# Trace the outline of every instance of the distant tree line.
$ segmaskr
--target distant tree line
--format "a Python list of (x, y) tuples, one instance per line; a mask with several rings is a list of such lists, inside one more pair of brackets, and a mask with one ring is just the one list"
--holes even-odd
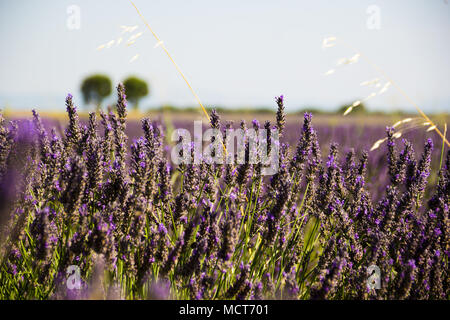
[[(108, 76), (103, 74), (95, 74), (85, 78), (80, 86), (85, 104), (93, 106), (98, 110), (101, 109), (103, 100), (112, 94), (112, 82)], [(149, 94), (149, 87), (146, 81), (135, 76), (131, 76), (122, 81), (125, 87), (127, 99), (135, 110), (139, 109), (139, 104), (140, 100)], [(347, 116), (353, 116), (369, 114), (372, 115), (386, 115), (405, 116), (411, 113), (398, 110), (384, 111), (369, 111), (363, 102), (356, 107)], [(231, 109), (225, 107), (215, 106), (214, 109), (220, 113), (235, 113), (272, 114), (276, 112), (272, 107), (263, 107)], [(291, 111), (292, 114), (301, 114), (305, 112), (310, 112), (314, 114), (332, 115), (333, 114), (343, 114), (352, 103), (348, 103), (341, 106), (333, 110), (324, 110), (320, 108), (308, 107), (295, 111)], [(185, 107), (183, 108), (170, 105), (164, 105), (159, 108), (160, 111), (173, 112), (194, 112), (198, 111), (198, 106)], [(206, 107), (209, 113), (213, 108)]]

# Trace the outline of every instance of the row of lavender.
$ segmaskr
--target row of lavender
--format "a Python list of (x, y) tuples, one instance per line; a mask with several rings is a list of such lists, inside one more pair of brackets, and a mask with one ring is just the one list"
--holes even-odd
[[(386, 136), (386, 126), (370, 124), (370, 119), (366, 119), (366, 123), (342, 124), (329, 125), (322, 120), (319, 125), (315, 125), (318, 141), (321, 147), (323, 159), (326, 159), (331, 143), (338, 143), (341, 154), (346, 154), (353, 149), (359, 158), (365, 150), (370, 150), (375, 141)], [(380, 147), (371, 151), (366, 173), (366, 188), (370, 191), (373, 201), (381, 200), (389, 183), (386, 148), (385, 143)], [(415, 147), (415, 155), (420, 156), (424, 149), (423, 143), (428, 137), (437, 143), (439, 147), (433, 148), (431, 156), (431, 168), (440, 168), (442, 140), (435, 131), (429, 132), (419, 129), (403, 132), (399, 141), (406, 139)], [(166, 123), (159, 114), (154, 123), (156, 125), (161, 125), (165, 134), (165, 150), (169, 151), (175, 142), (170, 141), (171, 135), (166, 126), (172, 129), (179, 128), (188, 129), (193, 137), (193, 121), (188, 121), (178, 118)], [(303, 118), (296, 121), (291, 120), (286, 123), (281, 141), (292, 148), (296, 146), (299, 136), (299, 127)], [(129, 149), (133, 142), (142, 135), (142, 126), (140, 122), (135, 120), (128, 120), (125, 132), (128, 138), (127, 143)], [(45, 129), (49, 131), (55, 128), (58, 134), (64, 134), (64, 129), (59, 120), (43, 119), (42, 122)], [(432, 170), (430, 176), (426, 191), (427, 196), (430, 196), (437, 182), (438, 170)], [(80, 119), (81, 127), (88, 126), (88, 120)], [(203, 131), (208, 130), (208, 124), (203, 123)], [(238, 128), (240, 123), (233, 123), (232, 127)], [(28, 130), (32, 130), (33, 124), (29, 124)], [(19, 122), (25, 121), (18, 118)]]
[[(331, 125), (322, 120), (320, 124), (314, 126), (317, 133), (317, 138), (322, 150), (322, 160), (326, 159), (332, 143), (337, 143), (341, 154), (346, 154), (353, 150), (357, 157), (361, 157), (364, 151), (370, 150), (376, 141), (386, 136), (386, 126), (370, 124), (370, 119), (366, 119), (366, 123), (340, 124)], [(366, 177), (366, 187), (370, 192), (373, 201), (381, 200), (389, 183), (389, 177), (388, 166), (386, 166), (387, 158), (385, 143), (377, 149), (370, 151), (367, 168)], [(402, 136), (396, 139), (401, 145), (403, 140), (409, 140), (415, 149), (414, 151), (416, 156), (420, 156), (424, 149), (424, 142), (429, 138), (438, 144), (436, 148), (433, 148), (431, 155), (431, 167), (435, 169), (440, 167), (442, 139), (434, 131), (430, 132), (419, 129), (402, 132)], [(299, 120), (286, 122), (284, 131), (281, 142), (287, 144), (291, 150), (296, 147), (299, 137), (299, 129), (304, 119), (299, 116)], [(438, 177), (438, 170), (434, 170), (430, 172), (429, 183), (426, 190), (427, 196), (432, 193)], [(193, 136), (193, 123), (176, 119), (170, 124), (174, 128), (187, 128)], [(139, 137), (141, 129), (139, 123), (131, 123), (127, 128), (127, 133), (129, 137)], [(239, 128), (239, 123), (233, 123), (234, 128)], [(207, 129), (206, 124), (204, 129)]]
[[(430, 139), (418, 147), (422, 152), (417, 159), (412, 143), (405, 141), (399, 151), (393, 129), (388, 129), (386, 150), (374, 154), (363, 151), (364, 143), (354, 143), (356, 149), (340, 154), (338, 144), (331, 144), (322, 156), (317, 132), (312, 128), (311, 115), (305, 114), (303, 128), (289, 128), (285, 122), (283, 98), (276, 99), (279, 110), (274, 124), (264, 123), (265, 129), (275, 126), (294, 147), (291, 153), (286, 143), (281, 144), (280, 170), (269, 179), (261, 176), (261, 166), (249, 164), (184, 164), (172, 166), (167, 155), (163, 126), (146, 119), (142, 121), (142, 136), (128, 147), (126, 128), (126, 101), (123, 86), (118, 85), (117, 113), (102, 114), (99, 122), (93, 113), (86, 126), (81, 125), (69, 94), (66, 101), (69, 121), (63, 135), (47, 131), (35, 112), (32, 125), (9, 123), (0, 118), (0, 202), (1, 244), (0, 297), (13, 299), (93, 298), (291, 299), (449, 299), (448, 254), (450, 175), (450, 152), (443, 161), (441, 170)], [(80, 271), (82, 286), (75, 289), (66, 272), (75, 268)], [(380, 286), (373, 285), (368, 270), (372, 266), (379, 268)], [(214, 111), (210, 120), (213, 128), (225, 128)], [(437, 182), (427, 188), (430, 173), (438, 171)], [(251, 124), (258, 131), (259, 122)]]

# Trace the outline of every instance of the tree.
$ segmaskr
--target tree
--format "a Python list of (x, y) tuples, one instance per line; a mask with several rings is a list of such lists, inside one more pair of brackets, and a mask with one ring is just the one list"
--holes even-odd
[(134, 108), (138, 110), (138, 106), (140, 99), (148, 95), (149, 91), (147, 83), (143, 80), (136, 77), (128, 77), (123, 83), (125, 87), (125, 93), (127, 97), (127, 100), (134, 104)]
[(107, 75), (96, 74), (88, 77), (84, 80), (81, 86), (81, 89), (85, 103), (88, 104), (92, 103), (96, 105), (97, 109), (100, 109), (102, 101), (111, 94), (112, 89), (112, 85), (111, 81)]

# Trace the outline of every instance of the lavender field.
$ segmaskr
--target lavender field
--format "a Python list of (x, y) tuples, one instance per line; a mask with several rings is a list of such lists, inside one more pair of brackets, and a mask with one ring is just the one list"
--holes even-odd
[[(29, 120), (9, 121), (0, 117), (0, 204), (1, 244), (0, 299), (360, 299), (446, 299), (450, 298), (448, 261), (449, 246), (450, 153), (437, 134), (417, 128), (399, 136), (394, 128), (384, 125), (338, 124), (333, 126), (322, 123), (316, 126), (311, 113), (287, 122), (282, 97), (277, 99), (278, 114), (267, 122), (228, 123), (213, 111), (208, 126), (222, 130), (229, 126), (250, 129), (276, 128), (281, 134), (278, 172), (270, 176), (261, 176), (261, 165), (248, 162), (249, 143), (246, 141), (244, 164), (210, 164), (206, 162), (175, 165), (169, 155), (174, 143), (168, 139), (173, 128), (189, 128), (193, 124), (175, 118), (170, 124), (164, 119), (127, 120), (127, 103), (123, 86), (119, 85), (116, 112), (91, 114), (88, 121), (80, 120), (70, 94), (66, 99), (67, 119), (59, 124), (42, 118), (35, 111)], [(275, 148), (273, 137), (263, 142), (270, 148)], [(377, 148), (373, 148), (375, 141), (384, 139)]]

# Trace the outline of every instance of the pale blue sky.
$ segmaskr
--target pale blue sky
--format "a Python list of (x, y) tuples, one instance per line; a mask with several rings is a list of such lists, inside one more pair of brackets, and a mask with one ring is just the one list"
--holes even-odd
[[(360, 82), (379, 76), (376, 72), (362, 60), (355, 64), (338, 68), (335, 74), (325, 77), (324, 73), (335, 65), (339, 58), (352, 56), (356, 53), (339, 45), (326, 50), (322, 49), (322, 38), (333, 35), (343, 38), (379, 65), (426, 111), (450, 111), (450, 5), (444, 0), (370, 0), (251, 1), (237, 0), (218, 1), (206, 0), (179, 1), (163, 0), (135, 0), (136, 4), (172, 54), (205, 104), (209, 106), (272, 106), (275, 95), (285, 94), (287, 107), (291, 110), (314, 106), (331, 109), (341, 104), (365, 97), (373, 91), (368, 88), (359, 86)], [(83, 77), (94, 72), (107, 73), (115, 83), (130, 75), (137, 75), (149, 81), (152, 95), (140, 104), (144, 107), (168, 103), (182, 106), (195, 104), (195, 100), (161, 48), (153, 48), (156, 42), (141, 22), (134, 9), (127, 0), (0, 0), (0, 108), (64, 108), (64, 97), (69, 92), (74, 94), (77, 102), (81, 104), (79, 85)], [(137, 25), (144, 34), (131, 46), (122, 45), (96, 52), (98, 46), (119, 37), (121, 25)], [(413, 109), (392, 86), (386, 93), (367, 102), (370, 108), (401, 109)], [(69, 5), (78, 5), (81, 10), (81, 29), (69, 30), (66, 25), (68, 15), (65, 11)], [(369, 16), (366, 11), (371, 4), (380, 7), (381, 30), (369, 30), (365, 24)], [(134, 63), (128, 62), (136, 53), (141, 55)]]

